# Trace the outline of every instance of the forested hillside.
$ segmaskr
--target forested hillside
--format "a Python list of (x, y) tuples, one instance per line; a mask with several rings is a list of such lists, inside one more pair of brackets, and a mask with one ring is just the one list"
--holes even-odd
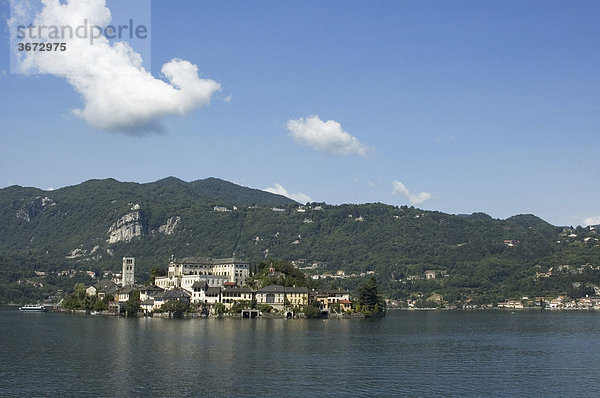
[[(138, 272), (142, 278), (153, 266), (165, 266), (171, 256), (239, 257), (256, 264), (267, 256), (319, 265), (313, 273), (342, 270), (348, 275), (374, 271), (387, 295), (395, 298), (441, 293), (451, 302), (471, 300), (489, 301), (522, 294), (540, 294), (568, 290), (576, 283), (583, 283), (584, 288), (600, 282), (595, 266), (600, 266), (599, 236), (594, 229), (555, 227), (532, 215), (519, 215), (500, 221), (481, 213), (460, 216), (377, 203), (356, 205), (299, 204), (287, 198), (212, 178), (188, 183), (172, 177), (148, 184), (124, 183), (112, 179), (91, 181), (53, 191), (14, 186), (0, 190), (0, 300), (13, 301), (21, 297), (47, 294), (52, 287), (63, 286), (60, 278), (50, 279), (50, 273), (69, 269), (119, 272), (122, 255), (135, 255)], [(348, 278), (333, 281), (349, 289), (357, 286), (361, 278)], [(555, 268), (566, 264), (574, 268), (590, 264), (590, 271), (574, 273), (563, 266), (560, 276)], [(438, 277), (429, 281), (423, 277), (426, 270), (435, 270)], [(36, 279), (35, 271), (48, 273), (44, 281)], [(539, 277), (552, 269), (554, 277)]]

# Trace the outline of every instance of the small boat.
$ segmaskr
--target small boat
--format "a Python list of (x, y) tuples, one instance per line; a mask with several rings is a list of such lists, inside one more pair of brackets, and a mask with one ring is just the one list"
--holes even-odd
[(19, 308), (19, 311), (26, 312), (41, 312), (45, 311), (45, 307), (41, 305), (29, 304), (27, 304)]

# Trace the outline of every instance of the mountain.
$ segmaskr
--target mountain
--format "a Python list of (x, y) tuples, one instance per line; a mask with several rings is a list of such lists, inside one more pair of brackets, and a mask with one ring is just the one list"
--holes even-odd
[(213, 177), (187, 183), (174, 177), (169, 177), (150, 184), (175, 189), (189, 189), (194, 192), (196, 200), (202, 200), (206, 202), (211, 202), (227, 204), (236, 204), (239, 206), (249, 206), (253, 205), (270, 206), (274, 206), (290, 204), (296, 204), (297, 202), (284, 196), (270, 193), (262, 190), (245, 187)]
[[(503, 299), (520, 294), (538, 295), (564, 290), (577, 281), (585, 284), (600, 283), (600, 273), (569, 274), (559, 278), (540, 279), (537, 275), (546, 273), (553, 267), (568, 264), (577, 267), (587, 263), (598, 266), (600, 254), (596, 232), (585, 228), (569, 229), (553, 226), (533, 215), (518, 215), (501, 221), (483, 213), (458, 216), (404, 206), (400, 207), (376, 203), (356, 205), (299, 204), (288, 198), (213, 178), (188, 182), (171, 177), (151, 183), (142, 184), (117, 181), (113, 179), (94, 180), (52, 191), (12, 186), (0, 191), (0, 301), (34, 295), (50, 286), (71, 288), (74, 280), (44, 279), (45, 288), (36, 287), (35, 271), (49, 273), (71, 269), (118, 272), (123, 255), (135, 255), (138, 275), (145, 275), (152, 266), (165, 266), (171, 256), (241, 257), (255, 264), (268, 256), (317, 264), (317, 272), (343, 271), (347, 274), (374, 271), (388, 297), (405, 298), (415, 295), (442, 294), (454, 301)], [(334, 281), (351, 290), (359, 281), (359, 277)], [(434, 270), (441, 278), (421, 280), (426, 270)]]
[(227, 203), (234, 203), (245, 206), (255, 205), (272, 206), (291, 204), (298, 204), (295, 201), (284, 196), (270, 193), (257, 189), (249, 188), (240, 186), (233, 183), (216, 178), (209, 178), (202, 180), (197, 180), (189, 183), (198, 193), (203, 195), (207, 200), (220, 201)]

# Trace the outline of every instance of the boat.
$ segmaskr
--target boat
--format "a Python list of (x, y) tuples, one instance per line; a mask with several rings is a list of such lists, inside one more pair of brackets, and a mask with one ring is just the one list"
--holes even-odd
[(31, 304), (27, 304), (19, 308), (19, 311), (26, 312), (41, 312), (45, 311), (45, 307), (42, 305)]

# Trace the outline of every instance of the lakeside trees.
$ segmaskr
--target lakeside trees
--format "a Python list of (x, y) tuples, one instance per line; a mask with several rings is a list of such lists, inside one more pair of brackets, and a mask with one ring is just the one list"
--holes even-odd
[(315, 318), (320, 318), (322, 317), (322, 313), (319, 304), (320, 303), (316, 301), (304, 307), (303, 310), (305, 317), (310, 319)]
[(379, 292), (379, 287), (375, 277), (371, 276), (368, 280), (361, 285), (358, 290), (358, 296), (356, 306), (357, 312), (362, 312), (367, 317), (378, 317), (385, 316), (386, 308), (386, 303)]
[(163, 312), (168, 312), (170, 317), (177, 318), (182, 318), (184, 313), (190, 308), (190, 304), (186, 303), (176, 300), (171, 300), (162, 305), (161, 310)]
[(137, 316), (138, 311), (139, 313), (141, 303), (140, 298), (140, 292), (136, 290), (130, 296), (129, 300), (125, 303), (125, 307), (124, 307), (126, 315), (132, 317)]

